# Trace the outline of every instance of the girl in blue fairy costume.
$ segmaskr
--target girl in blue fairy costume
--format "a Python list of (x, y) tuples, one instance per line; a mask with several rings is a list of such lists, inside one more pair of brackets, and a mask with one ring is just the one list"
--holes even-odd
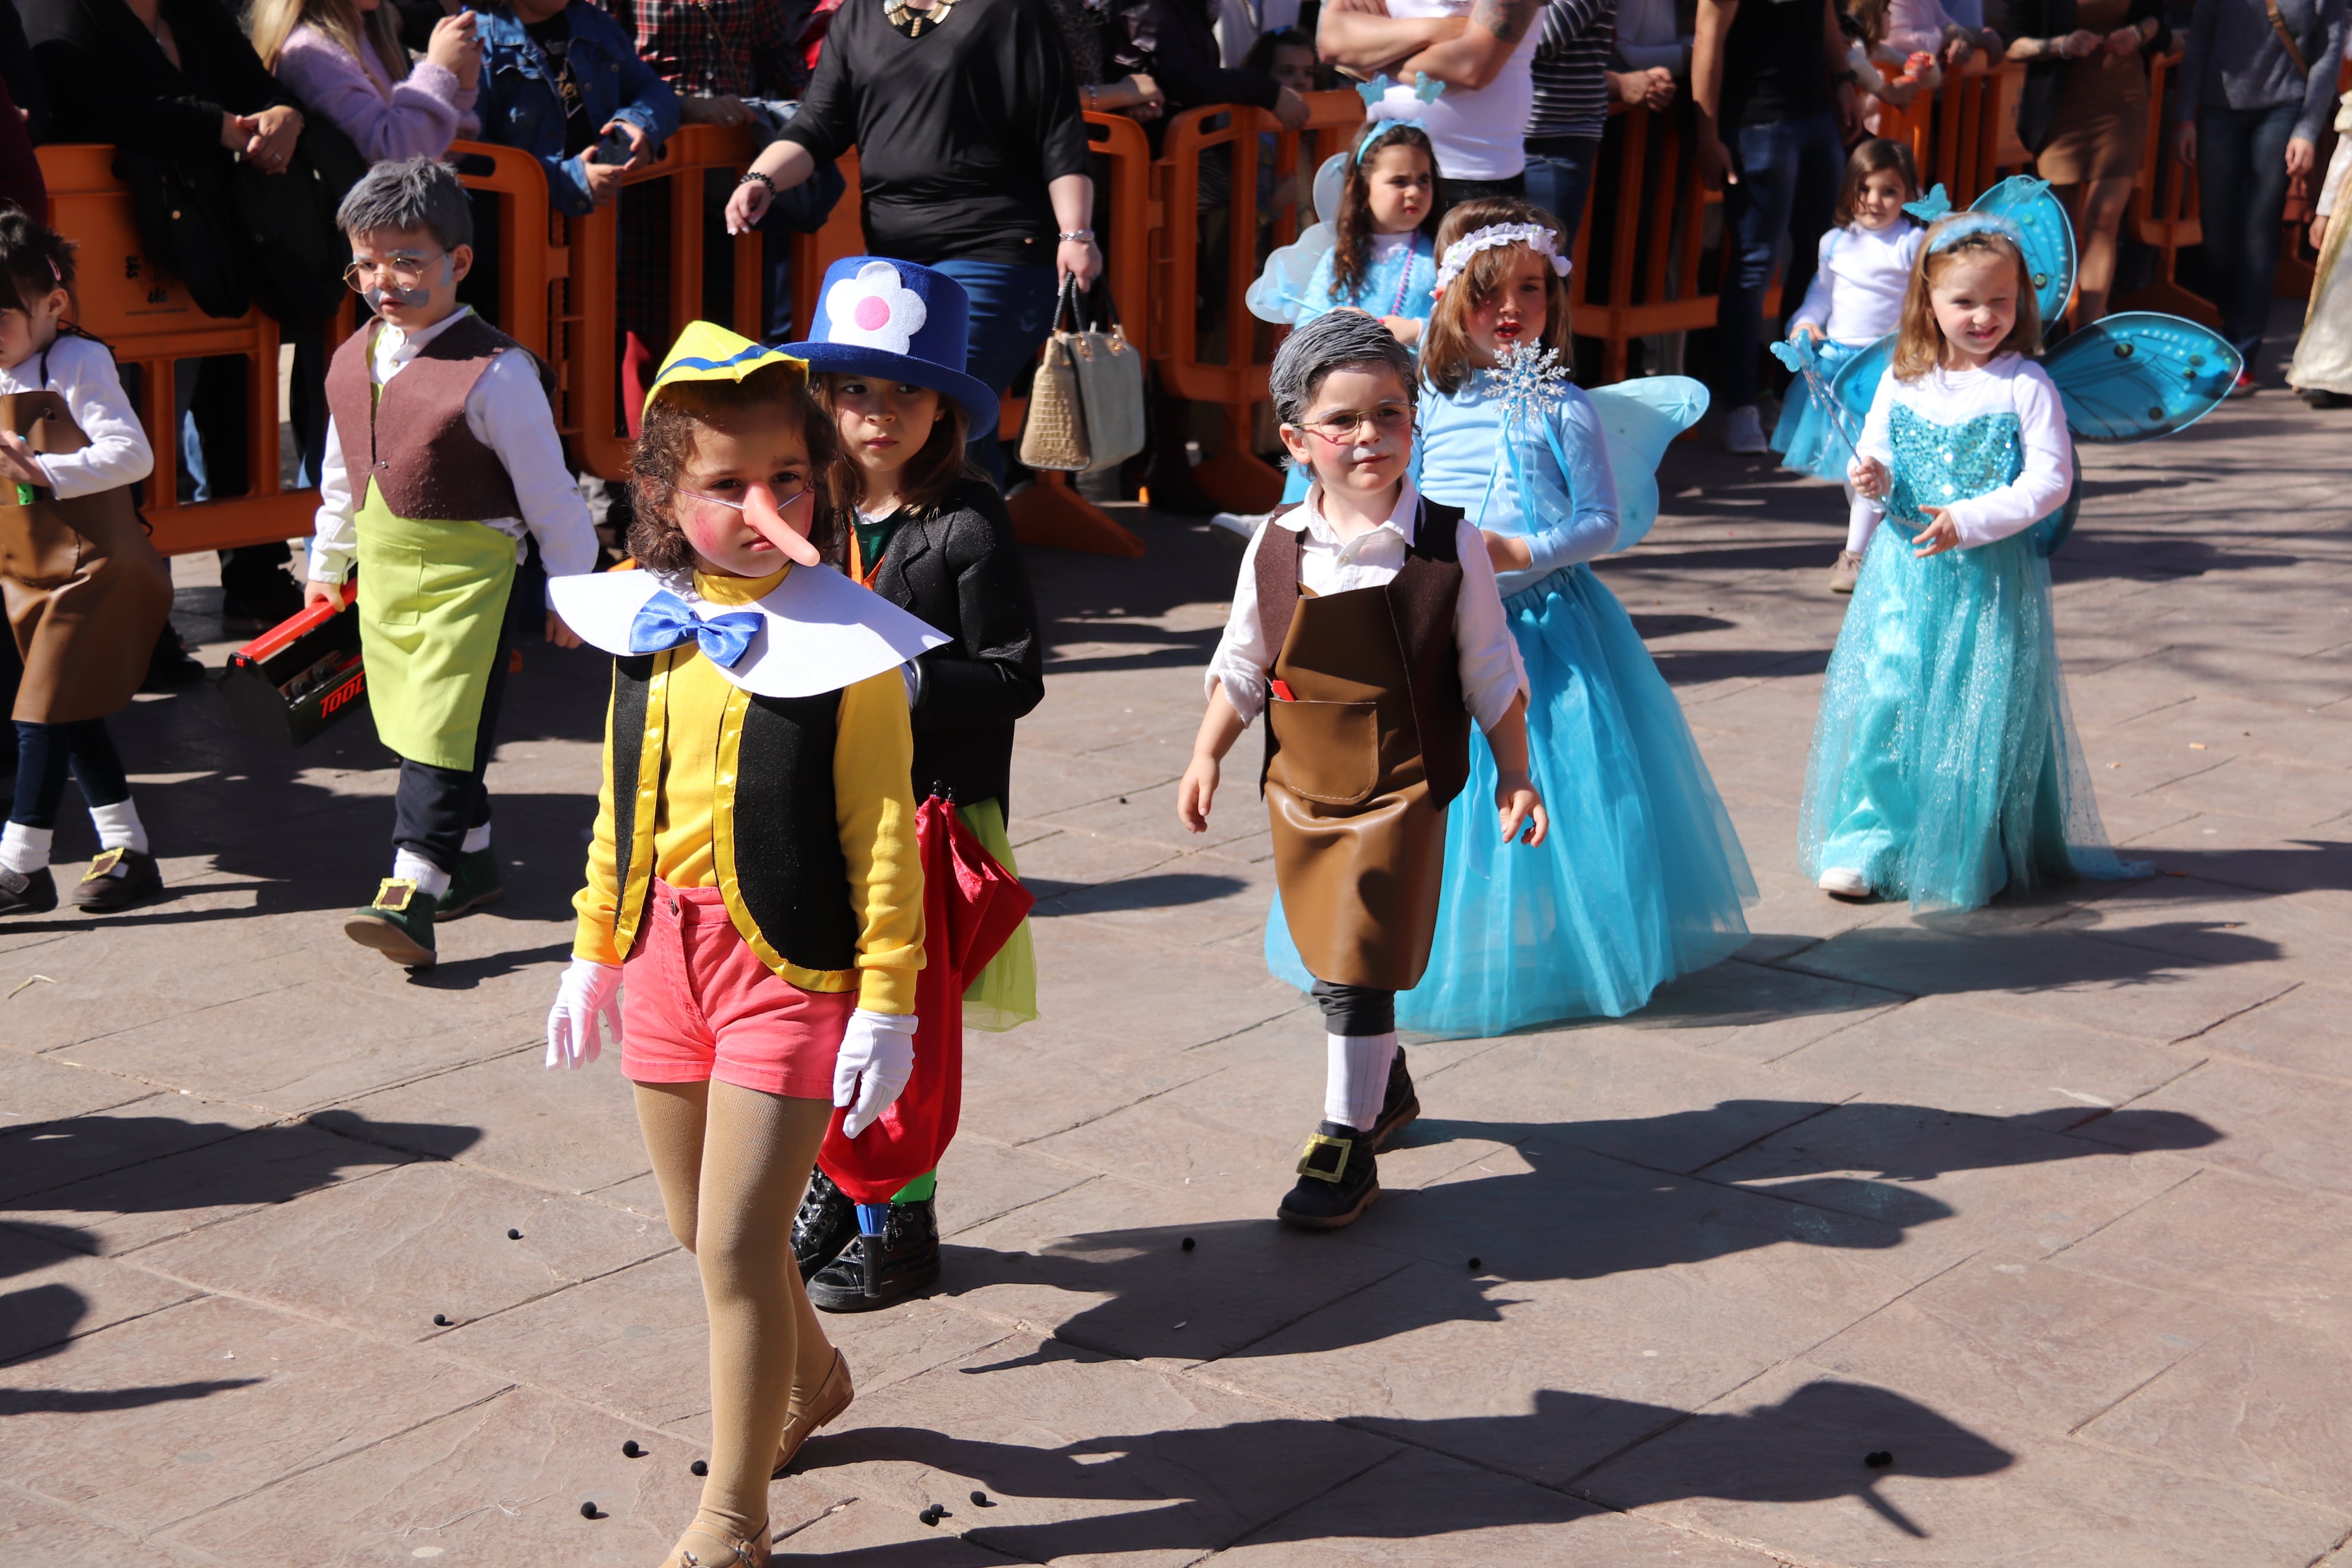
[(2053, 627), (2049, 573), (2029, 531), (2065, 503), (2074, 481), (2073, 446), (2058, 386), (2037, 361), (2041, 314), (2020, 228), (2006, 216), (1974, 210), (1943, 219), (1929, 229), (1906, 293), (1890, 371), (1879, 383), (1848, 475), (1863, 498), (1884, 511), (1826, 674), (1800, 819), (1805, 872), (1832, 896), (1906, 898), (1916, 909), (1975, 909), (2004, 889), (2083, 877), (2116, 879), (2148, 875), (2147, 866), (2120, 862), (2105, 844), (2064, 700)]
[[(1654, 377), (1586, 395), (1556, 366), (1570, 338), (1562, 237), (1555, 218), (1521, 200), (1478, 199), (1453, 207), (1442, 225), (1436, 304), (1423, 344), (1420, 485), (1428, 498), (1463, 508), (1482, 527), (1528, 679), (1530, 773), (1563, 804), (1561, 828), (1534, 853), (1501, 843), (1483, 812), (1454, 811), (1448, 821), (1444, 880), (1432, 955), (1423, 981), (1396, 998), (1398, 1028), (1436, 1037), (1488, 1036), (1577, 1016), (1621, 1016), (1643, 1005), (1659, 984), (1726, 958), (1748, 940), (1742, 905), (1756, 895), (1745, 857), (1679, 707), (1619, 603), (1585, 563), (1636, 540), (1656, 510), (1654, 468), (1667, 441), (1704, 413), (1705, 389), (1682, 378)], [(1303, 990), (1309, 983), (1277, 909), (1265, 939), (1270, 968)], [(1493, 790), (1493, 753), (1474, 738), (1469, 788)]]
[[(1810, 348), (1819, 374), (1792, 382), (1770, 445), (1790, 468), (1843, 483), (1851, 452), (1837, 428), (1834, 409), (1819, 397), (1841, 366), (1895, 329), (1924, 230), (1905, 209), (1919, 196), (1912, 151), (1900, 142), (1875, 138), (1859, 145), (1849, 159), (1838, 202), (1835, 225), (1821, 238), (1818, 267), (1801, 306), (1790, 319), (1790, 342)], [(1850, 506), (1848, 539), (1832, 569), (1829, 584), (1832, 592), (1851, 594), (1875, 517)]]

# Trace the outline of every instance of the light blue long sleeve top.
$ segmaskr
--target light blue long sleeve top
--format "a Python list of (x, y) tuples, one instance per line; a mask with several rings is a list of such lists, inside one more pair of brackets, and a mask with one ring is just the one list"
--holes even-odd
[(1620, 531), (1619, 505), (1603, 430), (1593, 405), (1582, 390), (1570, 385), (1541, 417), (1549, 422), (1568, 465), (1565, 473), (1540, 429), (1530, 419), (1514, 433), (1531, 496), (1523, 500), (1504, 447), (1502, 404), (1489, 374), (1480, 372), (1451, 395), (1425, 387), (1421, 406), (1416, 481), (1425, 498), (1465, 510), (1470, 521), (1486, 531), (1528, 538), (1532, 559), (1529, 570), (1497, 574), (1497, 587), (1506, 597), (1533, 585), (1560, 568), (1593, 559), (1613, 548)]
[(1297, 319), (1299, 324), (1341, 306), (1351, 306), (1379, 317), (1400, 316), (1427, 321), (1433, 309), (1435, 262), (1431, 240), (1416, 231), (1402, 237), (1375, 236), (1361, 287), (1353, 298), (1337, 298), (1334, 273), (1336, 250), (1326, 252), (1318, 260), (1309, 280)]

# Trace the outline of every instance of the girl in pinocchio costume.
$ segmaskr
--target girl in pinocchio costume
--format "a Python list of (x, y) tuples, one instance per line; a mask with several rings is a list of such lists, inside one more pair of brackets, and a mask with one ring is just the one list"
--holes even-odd
[[(1429, 1036), (1476, 1037), (1573, 1017), (1622, 1015), (1643, 1005), (1661, 983), (1723, 960), (1748, 940), (1742, 904), (1757, 896), (1745, 858), (1685, 718), (1623, 608), (1588, 563), (1639, 541), (1656, 514), (1655, 463), (1669, 441), (1705, 412), (1705, 388), (1682, 377), (1651, 377), (1588, 394), (1570, 384), (1558, 359), (1570, 342), (1569, 302), (1559, 232), (1549, 214), (1524, 202), (1488, 198), (1454, 206), (1444, 223), (1440, 295), (1420, 360), (1424, 382), (1419, 479), (1424, 496), (1465, 509), (1495, 570), (1507, 626), (1528, 675), (1527, 767), (1559, 822), (1548, 845), (1530, 854), (1495, 844), (1475, 813), (1458, 814), (1447, 829), (1444, 886), (1427, 974), (1397, 1002), (1399, 1025)], [(1297, 921), (1269, 921), (1266, 951), (1273, 973), (1304, 987), (1312, 970), (1290, 942)], [(1469, 790), (1487, 788), (1500, 756), (1473, 741)]]
[[(1307, 1142), (1278, 1216), (1301, 1227), (1329, 1229), (1351, 1224), (1380, 1194), (1374, 1154), (1418, 1114), (1419, 1103), (1397, 1047), (1395, 994), (1416, 984), (1427, 964), (1447, 855), (1447, 805), (1469, 782), (1472, 717), (1486, 731), (1499, 766), (1492, 785), (1503, 843), (1542, 844), (1548, 820), (1527, 771), (1524, 681), (1480, 534), (1458, 509), (1423, 500), (1409, 477), (1415, 396), (1412, 355), (1374, 318), (1335, 311), (1297, 329), (1276, 353), (1270, 386), (1286, 447), (1315, 475), (1307, 500), (1261, 522), (1245, 553), (1227, 626), (1205, 677), (1209, 705), (1179, 790), (1178, 815), (1191, 831), (1205, 831), (1223, 758), (1261, 708), (1268, 720), (1264, 775), (1282, 906), (1327, 1023), (1326, 1116)], [(1487, 835), (1496, 818), (1468, 807), (1459, 816)]]
[(0, 208), (0, 597), (25, 670), (14, 707), (17, 766), (13, 804), (0, 840), (0, 915), (47, 912), (58, 903), (49, 863), (52, 835), (69, 770), (97, 826), (101, 850), (72, 896), (79, 910), (118, 910), (161, 892), (160, 877), (104, 717), (126, 706), (139, 687), (173, 600), (168, 572), (148, 541), (129, 487), (151, 473), (153, 455), (104, 346), (61, 321), (72, 304), (73, 246), (11, 205)]
[[(902, 261), (856, 256), (833, 263), (825, 277), (814, 340), (785, 346), (811, 366), (815, 397), (830, 416), (837, 448), (827, 489), (844, 517), (849, 574), (949, 638), (909, 666), (915, 795), (948, 794), (965, 824), (1005, 870), (1018, 874), (1006, 827), (1014, 724), (1043, 699), (1042, 655), (1032, 592), (1003, 503), (992, 484), (965, 468), (967, 435), (996, 428), (998, 398), (965, 372), (968, 299), (962, 286), (946, 274)], [(932, 1288), (940, 1269), (932, 1172), (896, 1194), (879, 1239), (860, 1235), (854, 1203), (818, 1168), (794, 1226), (793, 1247), (813, 1301), (825, 1310), (870, 1310), (897, 1304)], [(964, 992), (964, 1023), (1003, 1031), (1036, 1017), (1034, 950), (1025, 921)], [(882, 1248), (877, 1289), (864, 1253)]]
[[(394, 865), (373, 901), (345, 921), (350, 938), (408, 966), (435, 962), (434, 924), (500, 896), (485, 781), (509, 661), (509, 603), (526, 531), (538, 540), (550, 579), (589, 571), (597, 558), (592, 521), (565, 460), (539, 367), (530, 353), (458, 303), (455, 290), (472, 263), (470, 205), (453, 168), (426, 158), (376, 164), (348, 194), (337, 214), (354, 257), (346, 276), (374, 312), (337, 351), (325, 379), (330, 419), (305, 604), (339, 600), (354, 562), (369, 705), (381, 741), (402, 760), (394, 804)], [(551, 610), (545, 635), (561, 647), (577, 643)]]
[(698, 1511), (667, 1563), (731, 1568), (768, 1562), (767, 1489), (810, 1434), (845, 1409), (853, 1394), (846, 1363), (827, 1342), (789, 1254), (793, 1215), (836, 1104), (853, 1139), (882, 1114), (913, 1074), (916, 988), (925, 940), (905, 663), (944, 639), (903, 612), (818, 563), (827, 520), (816, 502), (833, 437), (796, 359), (698, 321), (673, 347), (649, 394), (631, 472), (635, 569), (557, 582), (557, 606), (585, 640), (616, 656), (598, 807), (571, 965), (549, 1020), (548, 1066), (594, 1060), (605, 1032), (618, 1042), (671, 1230), (698, 1260), (711, 1326), (712, 1458)]

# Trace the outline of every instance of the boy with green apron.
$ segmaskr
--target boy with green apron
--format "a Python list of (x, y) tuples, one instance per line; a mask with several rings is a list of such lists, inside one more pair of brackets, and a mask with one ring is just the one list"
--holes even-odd
[[(489, 805), (484, 783), (509, 658), (509, 604), (526, 531), (537, 540), (550, 578), (588, 572), (598, 558), (593, 523), (563, 455), (539, 366), (529, 352), (457, 303), (456, 289), (473, 262), (468, 201), (452, 168), (419, 158), (377, 165), (346, 196), (338, 216), (354, 258), (345, 278), (374, 312), (337, 351), (326, 380), (330, 425), (305, 602), (335, 596), (354, 563), (369, 700), (381, 741), (402, 759), (395, 805), (394, 867), (372, 903), (352, 912), (344, 928), (352, 940), (414, 968), (435, 962), (434, 922), (490, 902), (503, 890), (489, 841)], [(545, 636), (560, 647), (578, 643), (550, 609)]]

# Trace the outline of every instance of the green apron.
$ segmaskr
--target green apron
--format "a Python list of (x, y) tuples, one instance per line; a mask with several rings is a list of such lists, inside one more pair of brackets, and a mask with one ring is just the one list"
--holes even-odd
[(384, 505), (380, 488), (371, 481), (356, 518), (359, 618), (369, 703), (381, 741), (403, 759), (463, 772), (475, 768), (480, 715), (516, 572), (516, 540), (478, 521), (411, 520), (394, 514)]

